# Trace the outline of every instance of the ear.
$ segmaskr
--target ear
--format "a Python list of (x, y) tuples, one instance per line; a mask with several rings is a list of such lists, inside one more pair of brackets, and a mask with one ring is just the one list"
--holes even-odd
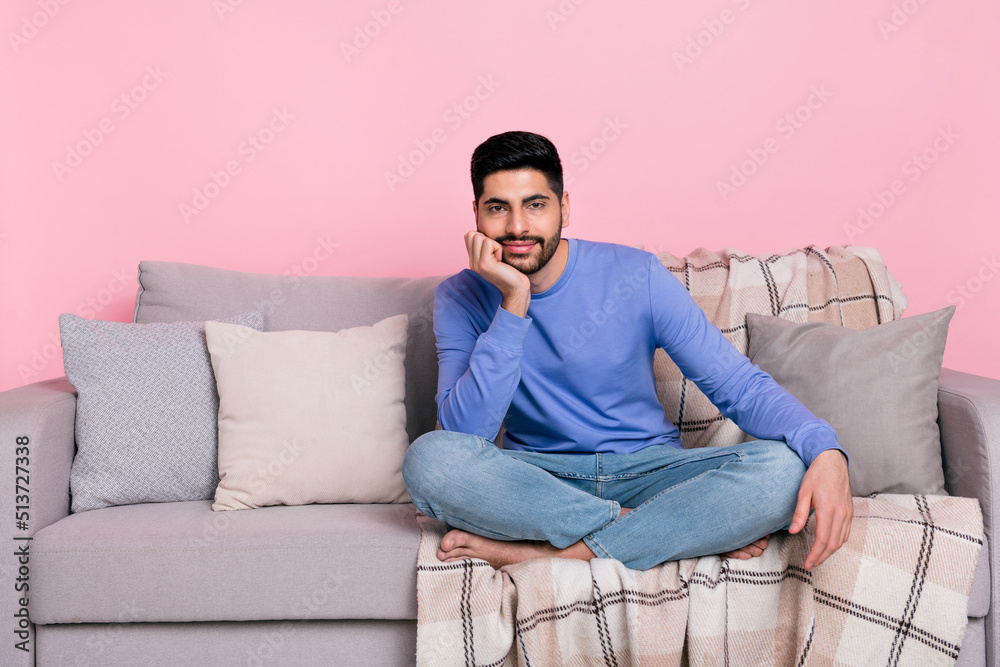
[(474, 215), (474, 226), (478, 231), (478, 202), (474, 199), (472, 203)]
[(564, 190), (561, 203), (562, 213), (562, 218), (561, 227), (563, 228), (568, 227), (570, 219), (570, 200), (568, 191)]

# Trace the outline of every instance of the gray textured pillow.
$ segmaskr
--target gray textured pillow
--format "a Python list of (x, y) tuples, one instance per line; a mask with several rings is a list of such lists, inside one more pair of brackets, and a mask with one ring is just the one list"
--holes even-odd
[(824, 323), (795, 324), (772, 316), (748, 314), (749, 357), (818, 416), (828, 421), (837, 431), (839, 442), (851, 458), (851, 483), (854, 496), (864, 496), (875, 492), (945, 494), (939, 429), (937, 423), (937, 391), (948, 327), (955, 310), (953, 306), (927, 314), (898, 320), (858, 331)]
[[(77, 452), (71, 470), (72, 511), (78, 512), (115, 505), (211, 499), (218, 483), (217, 444), (218, 396), (205, 337), (204, 322), (185, 322), (138, 324), (87, 320), (72, 314), (61, 314), (59, 320), (66, 376), (78, 393), (76, 419)], [(260, 330), (263, 325), (263, 313), (257, 311), (222, 320)]]

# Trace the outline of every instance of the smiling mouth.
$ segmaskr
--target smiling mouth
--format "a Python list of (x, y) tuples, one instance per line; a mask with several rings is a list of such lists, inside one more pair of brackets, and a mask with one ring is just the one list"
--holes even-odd
[(504, 247), (511, 252), (517, 254), (522, 254), (528, 252), (535, 247), (536, 243), (534, 242), (527, 243), (503, 243)]

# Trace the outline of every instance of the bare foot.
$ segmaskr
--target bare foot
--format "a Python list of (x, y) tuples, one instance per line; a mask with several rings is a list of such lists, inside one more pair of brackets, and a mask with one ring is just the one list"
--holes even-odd
[[(588, 560), (595, 558), (595, 554), (590, 549), (582, 540), (564, 549), (559, 549), (544, 541), (507, 541), (495, 540), (454, 528), (442, 538), (441, 546), (437, 553), (438, 560), (449, 562), (471, 558), (477, 558), (488, 561), (496, 570), (505, 565), (517, 563), (534, 558), (555, 557)], [(619, 518), (633, 509), (621, 507)]]
[(581, 541), (576, 543), (565, 549), (559, 549), (546, 542), (516, 541), (500, 541), (459, 530), (454, 528), (444, 536), (437, 557), (446, 563), (469, 558), (477, 558), (485, 560), (496, 569), (506, 565), (517, 563), (534, 558), (551, 557), (572, 558), (589, 560), (595, 557), (592, 551)]
[(768, 546), (769, 534), (747, 546), (719, 555), (723, 558), (733, 558), (747, 560), (751, 558), (760, 556)]

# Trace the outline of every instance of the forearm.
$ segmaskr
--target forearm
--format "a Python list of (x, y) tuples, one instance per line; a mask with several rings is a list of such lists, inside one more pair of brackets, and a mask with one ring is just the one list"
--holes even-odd
[(460, 349), (450, 349), (440, 341), (446, 336), (439, 337), (439, 382), (437, 399), (439, 420), (443, 429), (474, 434), (492, 440), (498, 433), (520, 380), (520, 366), (523, 355), (523, 340), (531, 319), (519, 317), (503, 308), (498, 308), (492, 324), (475, 342), (471, 354)]
[(723, 414), (737, 423), (743, 431), (758, 439), (783, 440), (796, 452), (806, 465), (810, 465), (818, 454), (829, 449), (837, 449), (848, 459), (846, 452), (840, 447), (835, 430), (828, 422), (817, 417), (796, 398), (765, 373), (746, 361), (741, 373), (746, 375), (729, 390), (736, 396), (726, 407)]

